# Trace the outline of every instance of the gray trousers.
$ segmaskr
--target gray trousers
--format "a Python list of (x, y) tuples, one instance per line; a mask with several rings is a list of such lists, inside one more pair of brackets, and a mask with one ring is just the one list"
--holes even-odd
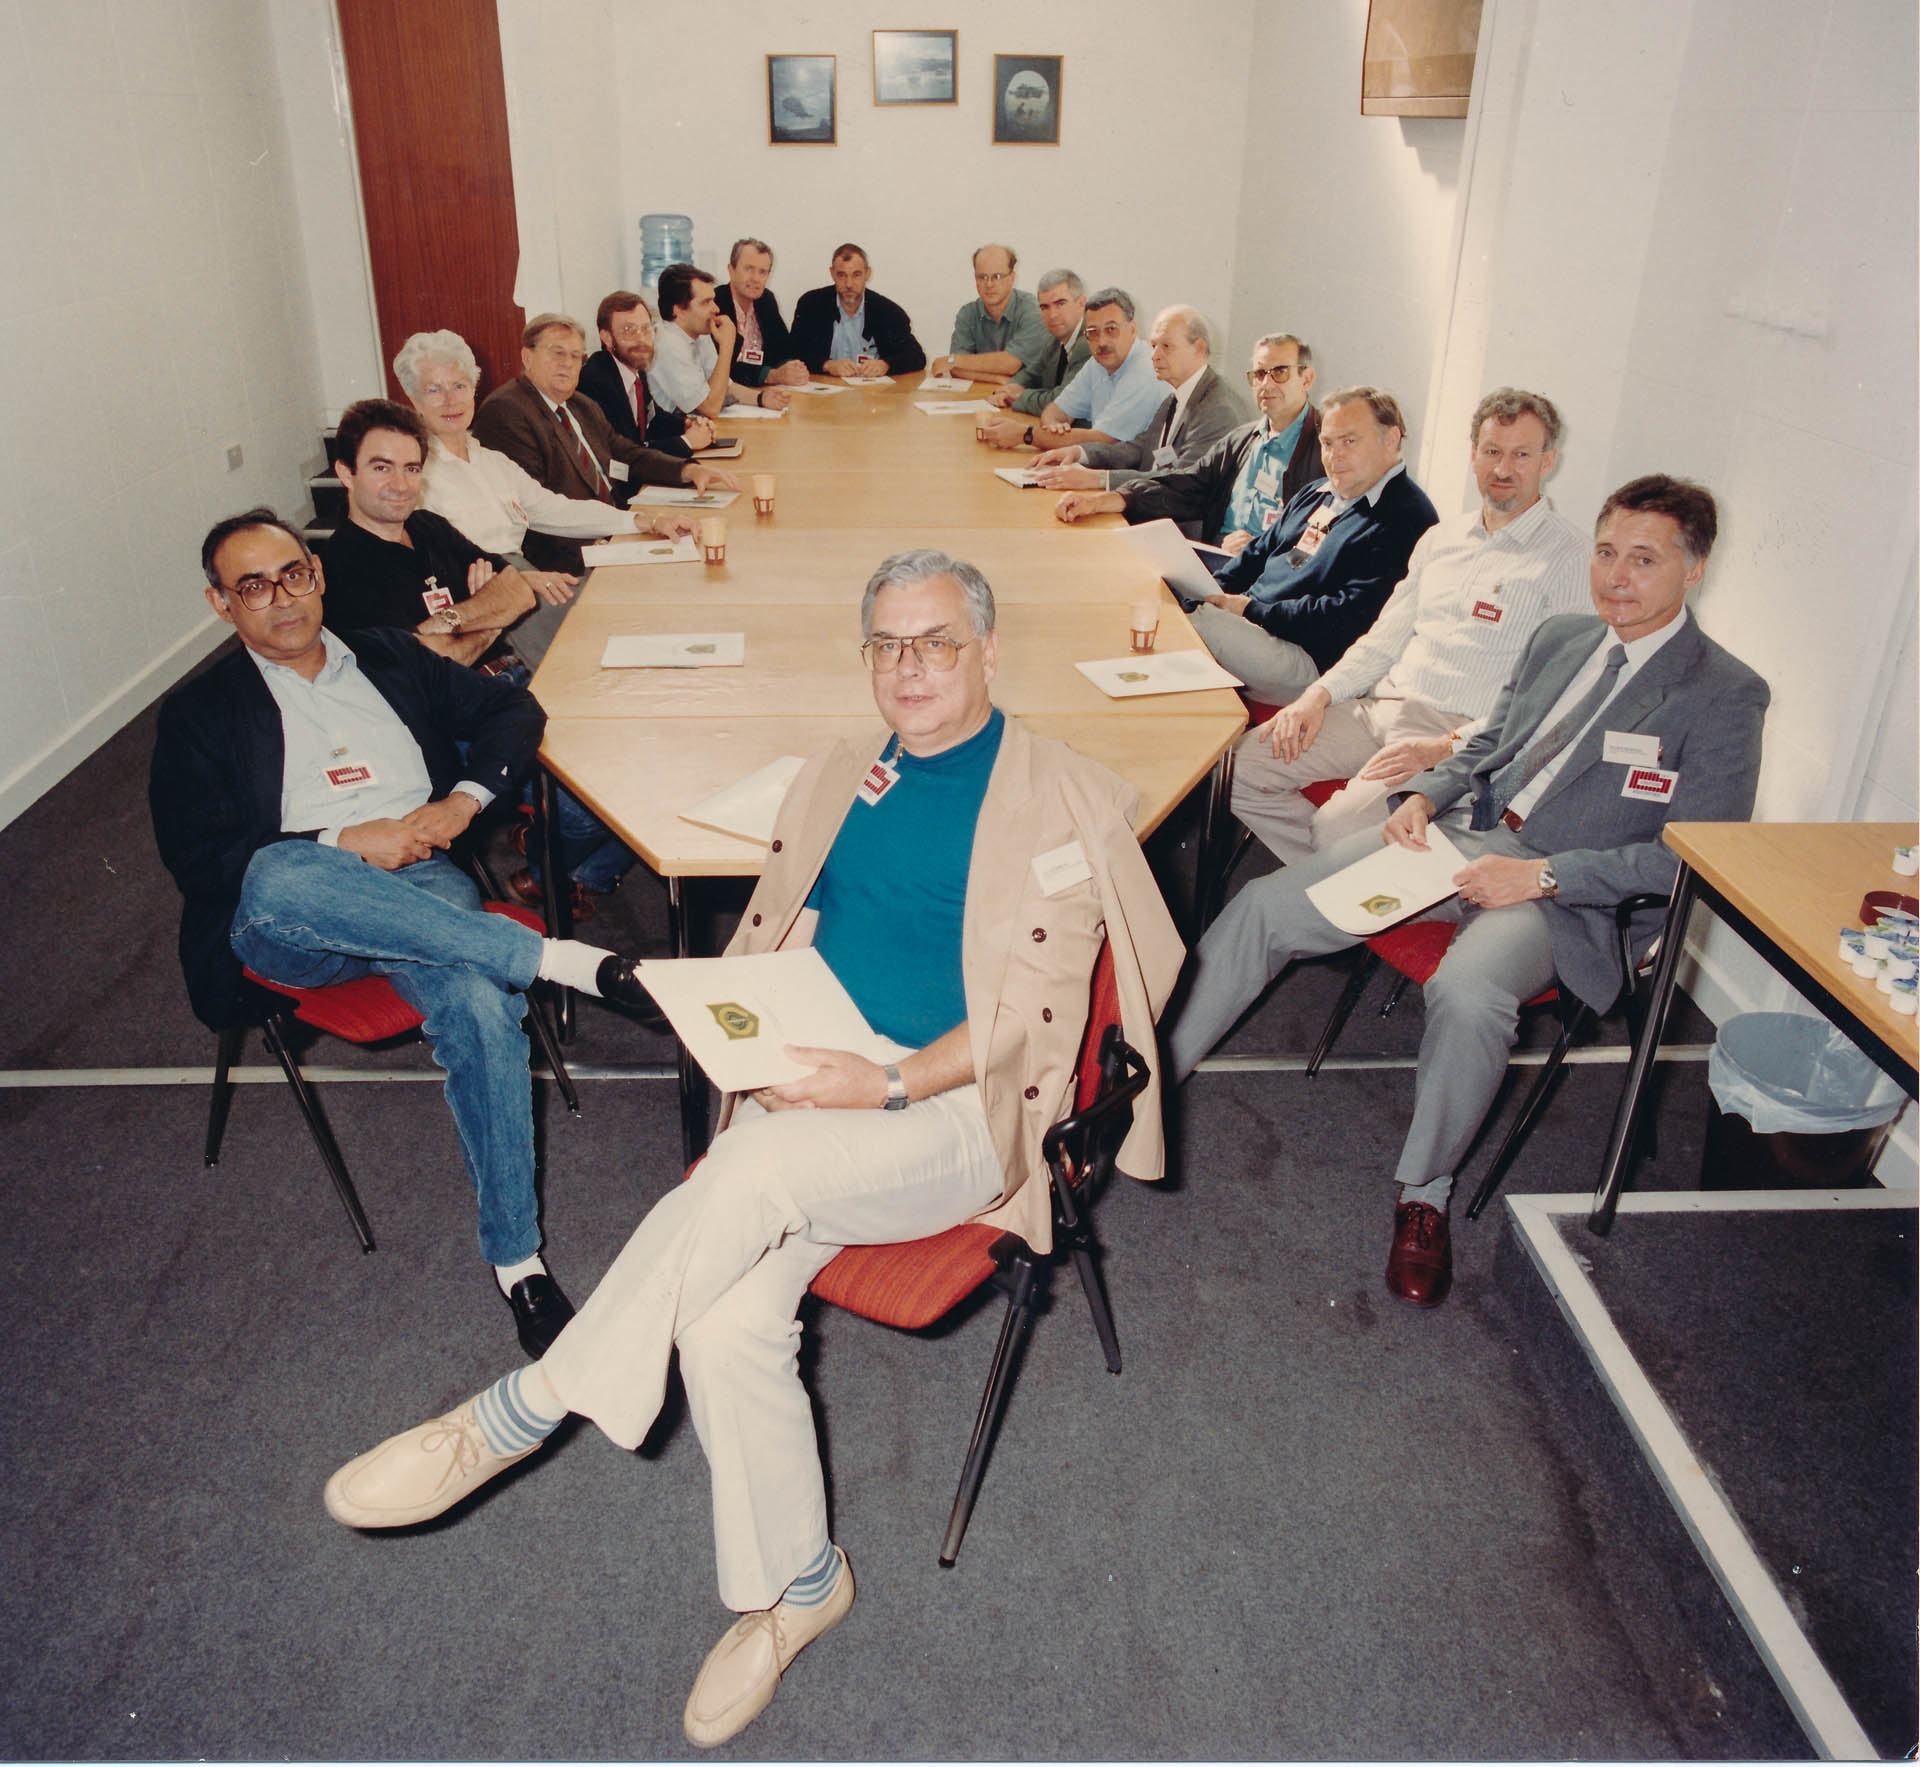
[[(1553, 983), (1554, 967), (1546, 914), (1532, 901), (1489, 911), (1468, 908), (1454, 896), (1418, 918), (1454, 921), (1463, 927), (1425, 989), (1425, 1022), (1416, 1075), (1412, 1121), (1393, 1177), (1400, 1185), (1418, 1185), (1454, 1171), (1499, 1089), (1516, 1036), (1519, 1005)], [(1364, 829), (1324, 851), (1249, 884), (1228, 903), (1189, 959), (1184, 1002), (1164, 1039), (1167, 1072), (1176, 1082), (1184, 1080), (1295, 957), (1324, 955), (1362, 942), (1330, 924), (1306, 898), (1305, 888), (1378, 849), (1381, 835)], [(1506, 828), (1474, 834), (1448, 820), (1445, 831), (1467, 858), (1525, 851)]]
[(1319, 671), (1311, 656), (1297, 644), (1275, 637), (1242, 615), (1202, 603), (1187, 610), (1195, 632), (1220, 664), (1241, 679), (1255, 698), (1275, 704), (1287, 704), (1318, 679)]
[[(535, 606), (520, 618), (508, 631), (513, 650), (531, 670), (538, 670), (561, 625), (574, 603), (557, 605), (537, 597)], [(523, 571), (534, 569), (520, 552), (506, 555), (510, 565)]]

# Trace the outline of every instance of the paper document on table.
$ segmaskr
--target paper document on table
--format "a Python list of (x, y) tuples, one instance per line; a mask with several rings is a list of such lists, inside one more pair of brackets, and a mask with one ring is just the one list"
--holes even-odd
[(1457, 892), (1453, 879), (1468, 863), (1439, 826), (1430, 823), (1425, 833), (1430, 849), (1424, 853), (1390, 843), (1329, 877), (1307, 887), (1306, 894), (1313, 906), (1342, 932), (1367, 937), (1423, 911)]
[(875, 1034), (816, 949), (803, 947), (751, 955), (702, 959), (646, 959), (636, 965), (640, 979), (692, 1057), (722, 1092), (740, 1092), (802, 1078), (812, 1069), (784, 1053), (787, 1045), (847, 1050), (884, 1063), (892, 1046)]
[(956, 392), (969, 390), (973, 384), (971, 380), (928, 374), (919, 384), (919, 391)]
[(881, 374), (866, 376), (843, 376), (846, 386), (889, 386), (895, 384), (894, 379), (889, 375)]
[(745, 664), (745, 634), (741, 632), (628, 634), (608, 638), (601, 661), (602, 668), (634, 668), (657, 667), (678, 668), (733, 667)]
[(842, 393), (847, 389), (840, 385), (814, 381), (810, 381), (787, 388), (789, 392), (796, 395), (826, 395)]
[(682, 535), (675, 538), (643, 538), (610, 540), (582, 547), (583, 560), (587, 567), (700, 561), (701, 553), (692, 535)]
[(711, 446), (694, 450), (694, 458), (700, 460), (730, 459), (739, 458), (744, 451), (742, 441), (737, 437), (717, 438)]
[(723, 509), (732, 503), (739, 495), (738, 491), (722, 489), (703, 492), (697, 491), (690, 486), (648, 486), (641, 489), (632, 500), (634, 505)]
[(1203, 649), (1154, 653), (1078, 663), (1074, 666), (1109, 697), (1119, 698), (1237, 687), (1244, 684)]
[(916, 400), (916, 407), (929, 415), (939, 416), (991, 414), (996, 408), (987, 400)]
[(678, 815), (683, 821), (756, 842), (763, 847), (770, 845), (777, 814), (791, 784), (805, 763), (802, 757), (783, 756), (739, 780), (712, 793)]
[(1218, 584), (1204, 562), (1197, 556), (1193, 545), (1170, 519), (1164, 518), (1123, 529), (1120, 536), (1140, 554), (1147, 566), (1189, 601), (1197, 602), (1218, 591)]
[(1004, 467), (995, 469), (993, 475), (1019, 488), (1036, 488), (1040, 486), (1040, 479), (1037, 473), (1025, 468)]
[(722, 409), (721, 416), (722, 421), (776, 419), (783, 417), (784, 409), (744, 404), (728, 404)]

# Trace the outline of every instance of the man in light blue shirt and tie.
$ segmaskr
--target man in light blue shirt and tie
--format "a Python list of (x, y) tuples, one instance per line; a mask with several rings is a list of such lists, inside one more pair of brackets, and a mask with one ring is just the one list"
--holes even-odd
[(1138, 337), (1133, 300), (1124, 290), (1109, 286), (1089, 296), (1083, 325), (1092, 357), (1045, 410), (1024, 437), (1028, 444), (1048, 449), (1073, 443), (1129, 442), (1152, 424), (1163, 395), (1147, 344)]

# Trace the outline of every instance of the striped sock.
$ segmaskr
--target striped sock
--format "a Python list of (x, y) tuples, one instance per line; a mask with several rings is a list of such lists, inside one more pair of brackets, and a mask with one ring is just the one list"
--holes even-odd
[(535, 1447), (554, 1431), (567, 1414), (537, 1365), (526, 1365), (511, 1372), (482, 1393), (475, 1402), (475, 1416), (489, 1448), (497, 1455), (517, 1454)]
[(790, 1583), (781, 1600), (786, 1604), (795, 1607), (810, 1608), (822, 1604), (833, 1592), (841, 1574), (841, 1561), (830, 1541), (815, 1561)]

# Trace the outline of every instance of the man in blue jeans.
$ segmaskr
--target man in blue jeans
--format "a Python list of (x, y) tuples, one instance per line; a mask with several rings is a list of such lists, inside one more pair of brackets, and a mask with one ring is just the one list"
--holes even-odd
[(545, 716), (522, 685), (466, 668), (402, 632), (369, 627), (350, 646), (323, 627), (323, 573), (298, 533), (266, 508), (217, 523), (202, 546), (208, 602), (244, 646), (178, 689), (162, 707), (148, 794), (161, 856), (184, 894), (179, 951), (196, 1015), (219, 1031), (248, 1017), (243, 965), (287, 986), (321, 986), (379, 973), (424, 1017), (478, 1201), (480, 1241), (529, 1355), (541, 1356), (573, 1312), (540, 1256), (523, 990), (542, 977), (635, 1006), (645, 1001), (628, 965), (612, 954), (574, 941), (545, 940), (514, 920), (481, 912), (476, 886), (445, 854), (483, 808), (533, 761)]

